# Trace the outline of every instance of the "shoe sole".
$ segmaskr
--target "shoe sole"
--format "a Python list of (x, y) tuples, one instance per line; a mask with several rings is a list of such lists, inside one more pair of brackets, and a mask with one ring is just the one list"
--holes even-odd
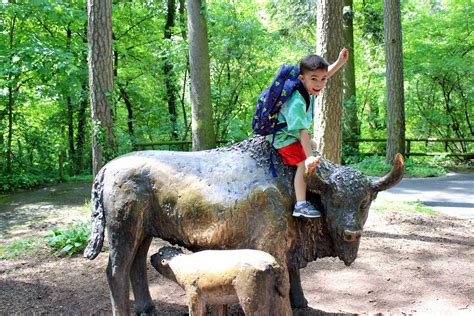
[(298, 214), (294, 214), (291, 216), (296, 217), (314, 218), (318, 218), (322, 216), (320, 215), (307, 215), (299, 213)]

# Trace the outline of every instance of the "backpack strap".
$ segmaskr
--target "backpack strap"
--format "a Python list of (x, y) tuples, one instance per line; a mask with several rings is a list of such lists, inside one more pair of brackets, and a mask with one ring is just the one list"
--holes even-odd
[[(273, 87), (276, 97), (272, 97), (274, 98), (269, 101), (277, 102), (283, 105), (300, 85), (300, 81), (298, 78), (300, 71), (298, 67), (293, 65), (287, 65), (283, 64), (280, 69), (275, 79), (270, 88), (270, 91)], [(273, 149), (270, 152), (270, 167), (273, 177), (278, 177), (274, 161), (273, 153)], [(272, 141), (271, 143), (272, 149), (277, 131), (281, 129), (287, 125), (286, 123), (280, 123), (273, 129), (272, 136)], [(274, 83), (278, 80), (278, 84)], [(279, 112), (280, 108), (277, 109)]]
[(274, 162), (273, 157), (273, 152), (274, 148), (273, 146), (275, 138), (276, 132), (276, 128), (273, 132), (272, 137), (271, 147), (270, 154), (270, 158), (269, 156), (270, 162), (270, 167), (273, 177), (277, 177), (278, 176)]

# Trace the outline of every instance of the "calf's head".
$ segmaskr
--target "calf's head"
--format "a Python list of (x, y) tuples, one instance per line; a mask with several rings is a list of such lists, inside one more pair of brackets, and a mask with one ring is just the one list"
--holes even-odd
[(367, 219), (370, 206), (372, 202), (376, 197), (378, 192), (385, 190), (395, 185), (403, 178), (404, 170), (404, 164), (402, 154), (397, 154), (393, 168), (387, 175), (378, 180), (374, 180), (366, 176), (359, 171), (352, 168), (341, 166), (337, 166), (326, 160), (322, 160), (319, 168), (306, 176), (309, 190), (320, 194), (321, 198), (321, 202), (324, 208), (326, 221), (334, 243), (338, 257), (347, 265), (350, 265), (356, 258), (361, 236), (363, 231), (363, 227)]
[(167, 246), (160, 248), (158, 252), (151, 256), (151, 263), (154, 268), (161, 274), (167, 278), (176, 281), (176, 278), (174, 272), (171, 268), (169, 264), (170, 260), (180, 255), (183, 255), (183, 252), (178, 248)]

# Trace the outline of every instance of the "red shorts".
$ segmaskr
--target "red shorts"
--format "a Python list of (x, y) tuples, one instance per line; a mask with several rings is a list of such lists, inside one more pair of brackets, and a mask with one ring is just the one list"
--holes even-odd
[(282, 156), (283, 160), (283, 162), (287, 165), (296, 165), (301, 162), (305, 160), (307, 158), (303, 148), (300, 142), (298, 141), (286, 146), (279, 149), (278, 148), (278, 153)]

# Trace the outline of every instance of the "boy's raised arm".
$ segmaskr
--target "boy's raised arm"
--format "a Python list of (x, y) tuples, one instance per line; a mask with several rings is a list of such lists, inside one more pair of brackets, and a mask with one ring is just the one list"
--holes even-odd
[(329, 78), (335, 74), (347, 61), (349, 57), (349, 51), (347, 48), (343, 48), (340, 53), (338, 59), (332, 64), (328, 67), (328, 78)]

